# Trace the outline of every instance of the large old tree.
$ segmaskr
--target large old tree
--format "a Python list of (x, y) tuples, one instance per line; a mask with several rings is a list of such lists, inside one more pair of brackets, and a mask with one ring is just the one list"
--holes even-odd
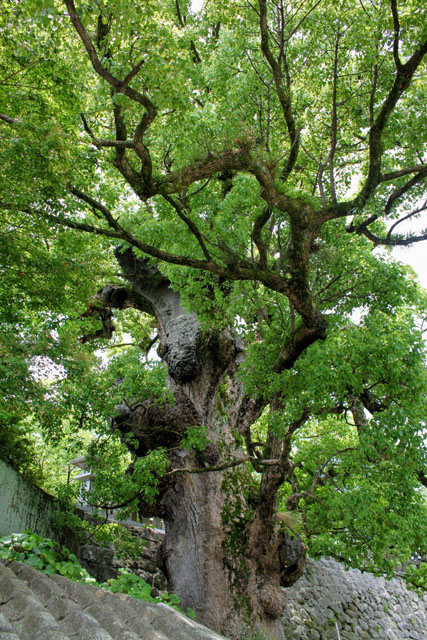
[[(81, 381), (91, 351), (113, 338), (119, 324), (127, 337), (142, 317), (146, 349), (158, 340), (157, 361), (145, 361), (122, 346), (121, 374), (104, 393), (104, 413), (112, 410), (108, 398), (121, 396), (110, 428), (127, 444), (133, 460), (125, 476), (130, 498), (136, 498), (142, 516), (159, 515), (165, 522), (164, 562), (171, 587), (205, 624), (236, 637), (249, 619), (273, 627), (283, 608), (285, 587), (303, 572), (304, 546), (297, 529), (315, 552), (328, 552), (360, 566), (383, 566), (425, 550), (420, 486), (427, 486), (423, 414), (426, 387), (422, 338), (424, 299), (411, 274), (389, 259), (386, 248), (426, 239), (426, 231), (408, 232), (407, 223), (419, 220), (426, 208), (425, 54), (427, 47), (422, 0), (359, 2), (260, 0), (223, 3), (209, 0), (197, 12), (188, 0), (78, 0), (8, 1), (1, 7), (2, 59), (0, 66), (1, 205), (6, 242), (2, 249), (4, 284), (2, 367), (20, 376), (19, 358), (47, 355), (67, 370), (56, 391), (42, 397), (31, 375), (18, 393), (11, 372), (5, 388), (8, 410), (3, 418), (20, 423), (31, 402), (33, 418), (43, 402), (51, 402), (50, 422), (59, 429), (58, 406), (66, 396), (79, 425), (102, 412), (102, 396), (92, 397)], [(73, 336), (66, 317), (80, 324), (80, 342), (73, 359), (60, 350)], [(81, 378), (72, 406), (64, 387)]]

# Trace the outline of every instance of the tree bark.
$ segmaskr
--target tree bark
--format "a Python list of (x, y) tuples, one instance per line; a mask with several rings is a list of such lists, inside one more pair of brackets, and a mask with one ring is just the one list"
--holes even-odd
[(224, 567), (223, 549), (222, 545), (224, 540), (222, 516), (224, 505), (224, 498), (221, 473), (182, 474), (163, 498), (165, 510), (165, 559), (171, 590), (179, 595), (183, 608), (192, 607), (195, 611), (198, 619), (211, 628), (223, 631), (227, 623), (234, 615), (234, 605), (229, 582), (229, 571)]

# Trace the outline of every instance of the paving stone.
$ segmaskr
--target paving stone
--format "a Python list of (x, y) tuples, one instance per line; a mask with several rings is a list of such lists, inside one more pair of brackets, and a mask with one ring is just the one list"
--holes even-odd
[(55, 630), (49, 629), (45, 630), (38, 631), (32, 635), (27, 636), (29, 640), (71, 640), (69, 635), (58, 629)]
[(73, 640), (113, 640), (109, 634), (103, 629), (99, 627), (91, 627), (85, 628), (78, 631), (75, 635), (69, 636)]
[(0, 583), (0, 603), (4, 604), (13, 598), (21, 594), (26, 594), (31, 595), (31, 591), (27, 585), (19, 580), (12, 572), (11, 575), (7, 574), (3, 574)]
[(28, 582), (32, 580), (37, 573), (35, 569), (29, 565), (22, 562), (14, 561), (7, 566), (11, 570), (15, 577), (19, 577), (20, 580)]
[(75, 612), (80, 610), (79, 606), (68, 596), (61, 595), (49, 601), (49, 609), (52, 614), (56, 620), (61, 620), (66, 617)]
[(121, 631), (115, 636), (114, 640), (141, 640), (141, 636), (140, 636), (133, 632), (128, 630), (123, 630), (125, 631)]
[(121, 632), (126, 630), (124, 625), (120, 618), (115, 615), (107, 610), (106, 611), (106, 607), (100, 604), (96, 603), (91, 605), (84, 610), (85, 613), (90, 615), (94, 617), (98, 622), (102, 623), (103, 628), (114, 638)]
[(30, 614), (42, 609), (42, 607), (37, 599), (33, 596), (31, 591), (27, 592), (19, 592), (10, 599), (5, 605), (4, 610), (9, 621), (14, 621), (19, 620)]
[(111, 636), (106, 629), (103, 628), (94, 617), (76, 607), (77, 609), (62, 619), (62, 624), (67, 630), (68, 634), (76, 634), (83, 640), (90, 640), (94, 639), (110, 640)]
[[(133, 602), (125, 601), (125, 605), (129, 608), (126, 609), (126, 620), (129, 628), (137, 633), (139, 628), (143, 625), (149, 627), (157, 619), (157, 608), (162, 605), (154, 605), (135, 600)], [(115, 611), (117, 611), (117, 605), (115, 605)]]
[(61, 575), (53, 575), (49, 578), (62, 589), (63, 594), (68, 595), (82, 606), (84, 607), (90, 604), (96, 596), (96, 592), (101, 590), (90, 585), (75, 583)]
[[(155, 618), (155, 614), (152, 614), (150, 622), (149, 615), (145, 615), (144, 617), (135, 614), (127, 619), (126, 618), (127, 628), (136, 634), (147, 633), (152, 630), (151, 623)], [(144, 639), (145, 640), (145, 634)]]
[(52, 639), (58, 636), (58, 640), (65, 640), (68, 636), (60, 630), (61, 629), (53, 617), (48, 611), (42, 610), (37, 610), (28, 613), (18, 621), (16, 627), (18, 634), (29, 640), (37, 640), (43, 636), (49, 637), (45, 634), (50, 634)]
[(156, 618), (152, 625), (155, 629), (163, 632), (167, 638), (173, 638), (173, 640), (188, 640), (189, 637), (196, 637), (201, 640), (212, 640), (216, 639), (220, 640), (222, 636), (220, 636), (212, 631), (190, 619), (184, 615), (163, 604), (159, 604), (156, 608)]
[(43, 605), (43, 606), (47, 606), (49, 602), (54, 601), (62, 595), (61, 589), (47, 576), (39, 572), (35, 572), (36, 574), (32, 579), (29, 584), (33, 592), (36, 593), (39, 600)]

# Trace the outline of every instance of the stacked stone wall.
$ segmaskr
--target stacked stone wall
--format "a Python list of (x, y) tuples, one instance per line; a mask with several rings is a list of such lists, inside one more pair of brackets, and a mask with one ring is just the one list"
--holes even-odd
[(140, 576), (154, 588), (153, 595), (157, 595), (167, 590), (167, 579), (162, 569), (160, 548), (164, 538), (164, 531), (147, 527), (128, 527), (130, 531), (142, 540), (144, 547), (141, 556), (137, 559), (125, 559), (117, 557), (113, 545), (102, 547), (92, 542), (82, 542), (72, 536), (63, 535), (61, 541), (75, 553), (84, 568), (101, 583), (117, 576), (120, 568), (125, 568), (131, 572)]
[(287, 604), (283, 614), (283, 624), (286, 640), (427, 640), (427, 595), (422, 598), (412, 591), (407, 589), (404, 581), (400, 579), (388, 580), (352, 569), (348, 571), (338, 562), (328, 559), (318, 561), (308, 560), (305, 574), (291, 587), (286, 589)]

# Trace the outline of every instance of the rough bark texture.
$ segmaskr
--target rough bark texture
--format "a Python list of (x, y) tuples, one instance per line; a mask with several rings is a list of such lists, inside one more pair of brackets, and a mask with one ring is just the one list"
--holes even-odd
[(196, 612), (199, 619), (203, 618), (208, 626), (214, 629), (223, 629), (226, 621), (232, 617), (234, 606), (230, 589), (228, 571), (224, 568), (223, 551), (223, 532), (222, 513), (224, 499), (221, 474), (217, 473), (181, 475), (164, 497), (166, 538), (165, 539), (165, 555), (167, 571), (172, 590), (181, 596), (184, 607), (191, 606)]
[[(170, 388), (175, 396), (175, 404), (154, 402), (152, 398), (143, 399), (131, 409), (124, 405), (114, 423), (124, 433), (132, 432), (138, 440), (138, 455), (145, 455), (151, 448), (167, 446), (173, 473), (162, 479), (156, 505), (140, 504), (143, 515), (160, 515), (165, 521), (164, 559), (171, 589), (180, 596), (183, 607), (193, 607), (199, 621), (232, 637), (240, 637), (245, 622), (260, 623), (279, 631), (276, 622), (286, 602), (281, 585), (292, 582), (300, 571), (304, 548), (284, 537), (275, 517), (275, 497), (283, 477), (283, 470), (272, 467), (265, 471), (259, 494), (251, 501), (243, 492), (247, 473), (245, 465), (233, 466), (234, 462), (245, 455), (235, 437), (236, 431), (246, 438), (250, 426), (263, 410), (265, 403), (246, 397), (235, 374), (242, 359), (243, 345), (227, 330), (202, 333), (197, 317), (182, 308), (179, 296), (157, 269), (128, 251), (116, 250), (116, 257), (131, 287), (121, 305), (139, 306), (134, 300), (141, 300), (140, 308), (153, 314), (157, 320), (161, 345), (159, 352), (168, 368)], [(198, 453), (180, 448), (179, 443), (186, 428), (200, 424), (208, 429), (210, 443), (205, 451)], [(225, 411), (218, 411), (218, 392), (220, 384), (226, 387)], [(278, 444), (272, 439), (270, 454), (276, 456)]]

